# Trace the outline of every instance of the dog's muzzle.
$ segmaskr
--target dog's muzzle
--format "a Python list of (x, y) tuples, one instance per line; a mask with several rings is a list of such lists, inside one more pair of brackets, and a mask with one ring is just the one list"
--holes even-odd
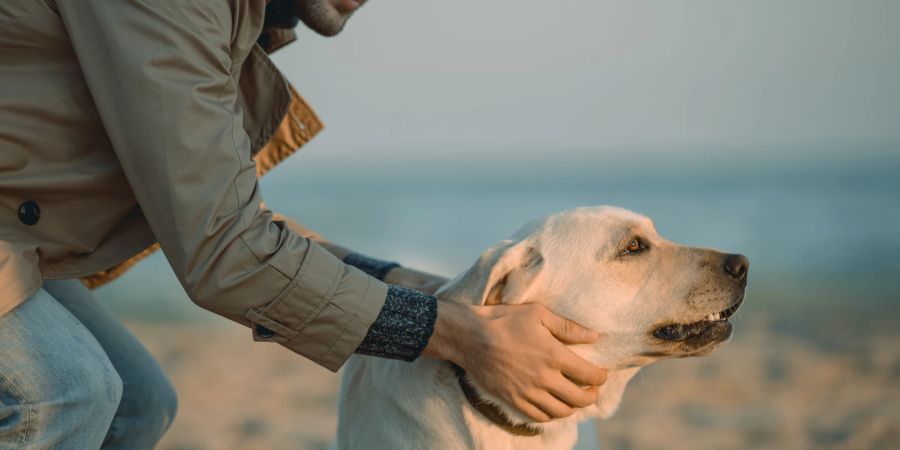
[(738, 309), (743, 302), (743, 295), (733, 305), (726, 309), (717, 313), (711, 313), (702, 320), (696, 322), (684, 324), (679, 323), (666, 325), (657, 329), (653, 332), (653, 336), (661, 340), (678, 342), (691, 340), (701, 338), (705, 336), (730, 336), (731, 328), (731, 324), (727, 321)]

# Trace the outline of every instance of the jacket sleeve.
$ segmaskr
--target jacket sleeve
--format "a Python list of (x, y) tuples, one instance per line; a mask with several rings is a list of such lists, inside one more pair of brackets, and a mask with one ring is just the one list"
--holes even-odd
[(254, 339), (276, 342), (332, 370), (337, 370), (360, 344), (385, 301), (387, 285), (342, 262), (315, 243), (291, 231), (263, 206), (247, 134), (244, 130), (234, 75), (241, 65), (231, 55), (237, 13), (230, 5), (252, 3), (203, 0), (57, 0), (58, 11), (67, 31), (107, 135), (136, 198), (173, 269), (192, 300), (202, 307), (254, 329)]

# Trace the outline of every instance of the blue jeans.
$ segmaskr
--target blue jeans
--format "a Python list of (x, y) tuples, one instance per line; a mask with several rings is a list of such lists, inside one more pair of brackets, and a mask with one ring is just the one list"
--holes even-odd
[(0, 449), (32, 450), (55, 449), (152, 449), (168, 428), (174, 417), (176, 406), (175, 392), (157, 363), (136, 338), (94, 300), (89, 291), (78, 280), (46, 281), (44, 287), (28, 300), (0, 318)]

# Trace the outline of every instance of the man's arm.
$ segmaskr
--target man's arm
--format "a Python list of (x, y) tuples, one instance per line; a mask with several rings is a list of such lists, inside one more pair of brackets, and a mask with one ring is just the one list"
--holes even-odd
[(275, 214), (274, 219), (282, 221), (293, 231), (316, 242), (338, 258), (389, 284), (401, 286), (423, 292), (432, 295), (443, 285), (448, 281), (446, 278), (422, 271), (393, 264), (390, 262), (364, 257), (360, 253), (330, 241), (321, 234), (292, 219), (280, 214)]
[(345, 264), (314, 242), (295, 234), (274, 220), (270, 210), (260, 207), (261, 197), (247, 133), (243, 129), (234, 72), (241, 60), (233, 61), (232, 39), (247, 31), (235, 29), (235, 18), (261, 13), (265, 1), (166, 0), (158, 3), (135, 0), (57, 0), (56, 4), (107, 135), (136, 198), (176, 275), (192, 300), (204, 308), (254, 329), (253, 339), (276, 342), (334, 371), (358, 348), (385, 302), (388, 286)]

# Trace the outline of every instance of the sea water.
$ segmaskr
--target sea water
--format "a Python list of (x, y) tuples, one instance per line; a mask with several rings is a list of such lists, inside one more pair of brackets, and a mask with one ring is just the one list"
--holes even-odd
[[(624, 207), (651, 216), (659, 233), (673, 241), (746, 254), (751, 262), (749, 292), (758, 292), (760, 304), (773, 297), (830, 304), (869, 302), (898, 304), (900, 297), (900, 158), (822, 163), (814, 159), (782, 165), (777, 159), (753, 163), (657, 161), (651, 158), (570, 159), (561, 163), (550, 155), (524, 162), (501, 158), (430, 161), (422, 159), (320, 161), (300, 153), (261, 181), (267, 205), (318, 231), (333, 240), (363, 253), (451, 277), (468, 267), (484, 249), (505, 238), (531, 219), (577, 206), (609, 204)], [(197, 319), (208, 315), (190, 304), (159, 253), (98, 293), (116, 312), (141, 320)]]

